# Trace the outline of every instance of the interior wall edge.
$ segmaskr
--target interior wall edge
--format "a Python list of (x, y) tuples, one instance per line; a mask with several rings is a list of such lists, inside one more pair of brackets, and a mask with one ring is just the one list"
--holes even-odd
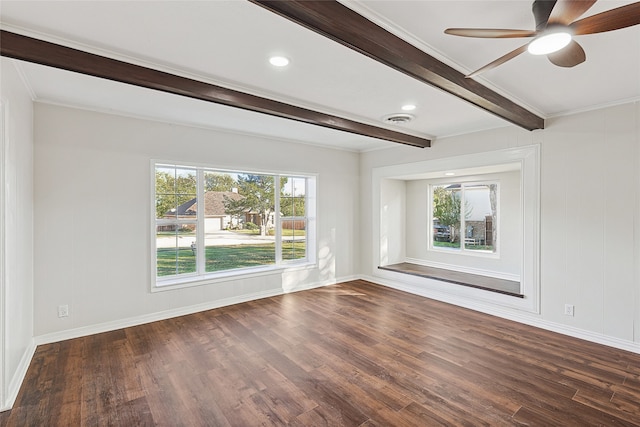
[[(634, 336), (634, 340), (640, 343), (640, 262), (636, 262), (634, 273), (634, 281), (636, 286), (634, 288), (634, 306), (635, 316), (633, 328)], [(635, 108), (635, 138), (636, 142), (635, 147), (635, 180), (636, 184), (640, 189), (640, 100), (636, 100), (633, 104)], [(634, 231), (634, 259), (640, 259), (640, 192), (636, 191), (635, 196)]]
[(7, 394), (0, 408), (0, 412), (10, 410), (14, 404), (21, 386), (25, 378), (29, 367), (35, 353), (37, 347), (35, 339), (31, 339), (30, 345), (25, 350), (18, 366), (13, 376), (9, 382), (7, 388)]
[(2, 139), (0, 159), (0, 168), (2, 189), (0, 223), (1, 280), (0, 313), (0, 411), (10, 409), (15, 401), (35, 350), (33, 335), (33, 291), (33, 251), (34, 245), (33, 224), (33, 98), (23, 78), (13, 62), (3, 57), (0, 61), (0, 101), (2, 105)]

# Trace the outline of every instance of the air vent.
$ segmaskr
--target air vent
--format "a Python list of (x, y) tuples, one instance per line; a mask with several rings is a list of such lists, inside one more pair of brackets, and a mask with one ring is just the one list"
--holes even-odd
[(414, 116), (413, 116), (409, 114), (394, 114), (383, 117), (383, 121), (386, 123), (395, 124), (405, 124), (409, 122), (414, 119)]

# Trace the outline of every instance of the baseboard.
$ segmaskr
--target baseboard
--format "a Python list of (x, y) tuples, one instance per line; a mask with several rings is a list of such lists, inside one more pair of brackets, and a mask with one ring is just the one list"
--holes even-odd
[(92, 325), (36, 336), (34, 339), (37, 345), (47, 344), (80, 337), (106, 332), (153, 322), (209, 310), (245, 302), (311, 289), (335, 284), (340, 282), (359, 279), (359, 276), (349, 276), (336, 279), (297, 286), (291, 289), (283, 290), (282, 288), (261, 292), (247, 294), (174, 309), (151, 313), (143, 315)]
[(450, 294), (417, 287), (397, 281), (366, 275), (362, 275), (360, 279), (384, 286), (451, 304), (520, 323), (595, 343), (635, 353), (640, 354), (640, 343), (622, 339), (541, 319), (533, 314), (521, 313), (511, 310), (476, 301), (472, 301), (466, 298)]
[(7, 394), (0, 408), (0, 412), (3, 411), (10, 410), (14, 404), (32, 359), (35, 353), (36, 347), (35, 339), (31, 339), (29, 345), (25, 350), (16, 371), (11, 379), (7, 388)]

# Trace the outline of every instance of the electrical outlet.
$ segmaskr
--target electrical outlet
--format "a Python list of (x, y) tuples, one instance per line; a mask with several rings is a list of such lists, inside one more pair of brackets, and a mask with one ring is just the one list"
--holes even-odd
[(570, 304), (565, 304), (564, 309), (564, 314), (568, 316), (574, 316), (574, 305)]
[(69, 306), (67, 305), (61, 305), (59, 306), (58, 307), (58, 317), (62, 318), (63, 317), (68, 317), (69, 315)]

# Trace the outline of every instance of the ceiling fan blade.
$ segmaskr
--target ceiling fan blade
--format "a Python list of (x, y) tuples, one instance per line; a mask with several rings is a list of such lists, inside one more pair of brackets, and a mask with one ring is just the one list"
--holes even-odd
[(569, 25), (583, 14), (595, 4), (597, 0), (558, 0), (554, 6), (548, 21), (548, 25)]
[(585, 61), (586, 59), (586, 55), (582, 47), (576, 42), (573, 39), (568, 45), (559, 51), (552, 53), (547, 55), (548, 59), (554, 64), (561, 67), (573, 67)]
[(527, 50), (528, 43), (506, 54), (490, 63), (479, 69), (465, 76), (465, 78), (471, 78), (476, 76), (486, 71), (494, 68), (504, 63), (509, 60), (514, 58)]
[(513, 29), (485, 29), (463, 28), (450, 28), (445, 30), (446, 35), (447, 34), (466, 37), (485, 38), (511, 38), (532, 37), (536, 35), (536, 31)]
[(532, 13), (533, 13), (536, 25), (536, 31), (541, 32), (545, 30), (548, 21), (552, 11), (556, 3), (556, 0), (534, 0), (532, 7)]
[(584, 18), (571, 24), (570, 27), (573, 31), (575, 35), (580, 35), (598, 33), (610, 31), (624, 28), (640, 24), (640, 2), (636, 2), (631, 4), (623, 6)]

